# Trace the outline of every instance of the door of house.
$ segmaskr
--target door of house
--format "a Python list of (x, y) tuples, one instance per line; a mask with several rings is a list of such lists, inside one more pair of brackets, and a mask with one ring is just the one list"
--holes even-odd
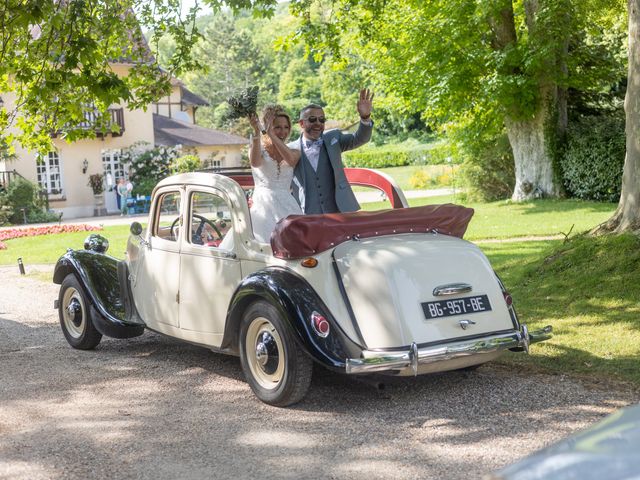
[(120, 212), (117, 199), (117, 183), (119, 179), (126, 176), (125, 169), (121, 162), (121, 152), (118, 150), (102, 150), (102, 159), (105, 178), (105, 207), (108, 213), (112, 214)]

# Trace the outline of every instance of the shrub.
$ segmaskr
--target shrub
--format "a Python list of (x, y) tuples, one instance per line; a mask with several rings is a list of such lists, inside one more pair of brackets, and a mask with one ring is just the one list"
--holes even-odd
[(454, 183), (454, 177), (452, 173), (444, 173), (442, 174), (437, 176), (435, 180), (434, 184), (439, 187), (449, 187), (453, 185)]
[(6, 193), (2, 192), (0, 195), (0, 225), (3, 225), (7, 223), (13, 214), (14, 212), (7, 198)]
[(459, 170), (459, 165), (451, 165), (447, 166), (443, 165), (441, 166), (431, 168), (432, 172), (430, 173), (422, 168), (416, 169), (408, 181), (411, 188), (414, 189), (441, 188), (454, 186), (456, 175)]
[(478, 140), (472, 144), (466, 144), (466, 153), (464, 162), (462, 166), (462, 182), (466, 191), (466, 195), (469, 200), (492, 201), (511, 197), (515, 183), (515, 164), (511, 148), (506, 133), (501, 133), (492, 137)]
[(568, 140), (561, 163), (562, 176), (564, 185), (568, 193), (573, 196), (584, 199), (614, 202), (618, 200), (620, 196), (625, 155), (625, 121), (622, 115), (613, 116), (594, 116), (584, 117), (572, 123), (568, 130)]
[(197, 155), (190, 154), (184, 155), (174, 159), (170, 165), (170, 170), (172, 174), (179, 173), (183, 173), (192, 172), (197, 170), (201, 168), (202, 164), (200, 159)]
[(393, 167), (411, 165), (433, 165), (446, 163), (447, 159), (450, 155), (450, 152), (444, 144), (437, 143), (427, 144), (419, 143), (415, 141), (407, 141), (400, 144), (387, 145), (379, 147), (367, 147), (345, 152), (344, 157), (345, 165), (349, 167), (372, 168), (378, 168)]
[(19, 178), (11, 182), (7, 188), (6, 197), (7, 202), (13, 212), (9, 219), (10, 223), (24, 223), (26, 216), (30, 210), (36, 209), (35, 199), (37, 188), (33, 183), (21, 178)]
[(123, 163), (129, 164), (130, 170), (130, 179), (133, 185), (132, 194), (148, 196), (159, 181), (171, 174), (171, 170), (170, 166), (180, 155), (181, 151), (181, 147), (168, 147), (162, 146), (151, 148), (148, 144), (138, 143), (123, 152), (122, 159)]
[(46, 197), (41, 197), (38, 185), (22, 178), (18, 178), (10, 183), (4, 192), (0, 194), (0, 225), (9, 222), (14, 224), (31, 223), (38, 223), (58, 220), (58, 214), (50, 215), (47, 211), (47, 204)]
[(344, 156), (346, 166), (350, 167), (371, 168), (380, 168), (410, 165), (410, 157), (406, 151), (398, 151), (388, 150), (386, 151), (382, 148), (357, 152), (359, 151), (350, 152)]
[(416, 170), (409, 179), (409, 183), (412, 189), (425, 189), (431, 184), (431, 179), (424, 170)]
[(53, 211), (47, 211), (39, 209), (34, 210), (30, 210), (27, 216), (27, 223), (44, 223), (59, 222), (61, 218), (61, 214)]

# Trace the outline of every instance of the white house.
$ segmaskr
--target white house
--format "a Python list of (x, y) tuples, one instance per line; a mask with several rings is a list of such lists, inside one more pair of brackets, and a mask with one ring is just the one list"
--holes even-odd
[[(0, 159), (0, 172), (15, 172), (29, 180), (39, 184), (48, 195), (50, 208), (63, 214), (63, 218), (67, 219), (93, 215), (95, 202), (88, 180), (90, 174), (103, 173), (109, 184), (104, 193), (105, 206), (108, 213), (118, 213), (115, 188), (108, 188), (115, 185), (118, 179), (127, 173), (120, 160), (122, 150), (139, 142), (145, 142), (151, 145), (175, 146), (180, 145), (195, 150), (205, 166), (220, 167), (240, 166), (243, 150), (248, 143), (247, 139), (232, 134), (204, 128), (196, 124), (196, 111), (199, 106), (208, 105), (205, 100), (189, 91), (179, 80), (173, 80), (171, 95), (145, 109), (129, 110), (126, 105), (114, 105), (109, 109), (112, 121), (120, 126), (120, 133), (100, 135), (93, 139), (85, 139), (70, 143), (58, 137), (53, 138), (55, 148), (40, 164), (36, 158), (36, 153), (17, 147), (17, 159), (9, 161)], [(114, 71), (120, 75), (126, 75), (130, 64), (112, 64)], [(12, 94), (3, 94), (2, 98), (8, 110), (15, 104)]]

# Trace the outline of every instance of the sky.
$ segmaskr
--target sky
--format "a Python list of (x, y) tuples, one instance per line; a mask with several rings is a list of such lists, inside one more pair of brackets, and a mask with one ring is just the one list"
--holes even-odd
[[(196, 4), (196, 0), (182, 0), (182, 14), (185, 15), (189, 10), (191, 8)], [(210, 7), (206, 5), (200, 0), (198, 0), (198, 4), (200, 8), (198, 15), (199, 16), (205, 15), (211, 13), (212, 11)]]
[[(189, 10), (191, 8), (196, 4), (196, 0), (182, 0), (182, 15), (186, 14)], [(200, 6), (200, 10), (198, 16), (206, 15), (212, 12), (212, 10), (209, 6), (205, 5), (202, 0), (198, 0), (198, 5)], [(289, 0), (278, 0), (278, 3), (283, 3)]]

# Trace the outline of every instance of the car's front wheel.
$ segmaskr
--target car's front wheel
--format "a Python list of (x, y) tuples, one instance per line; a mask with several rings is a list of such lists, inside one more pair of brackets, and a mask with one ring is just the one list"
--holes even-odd
[(312, 373), (312, 361), (296, 344), (291, 331), (274, 306), (267, 302), (261, 300), (253, 303), (244, 313), (241, 324), (239, 347), (242, 367), (248, 382), (256, 396), (265, 403), (280, 407), (288, 406), (300, 401), (305, 395), (310, 385)]
[(59, 317), (62, 330), (65, 337), (69, 344), (76, 349), (89, 350), (94, 348), (98, 345), (102, 338), (102, 334), (96, 329), (91, 320), (89, 314), (89, 303), (80, 284), (74, 274), (70, 274), (66, 276), (61, 285), (58, 302)]

